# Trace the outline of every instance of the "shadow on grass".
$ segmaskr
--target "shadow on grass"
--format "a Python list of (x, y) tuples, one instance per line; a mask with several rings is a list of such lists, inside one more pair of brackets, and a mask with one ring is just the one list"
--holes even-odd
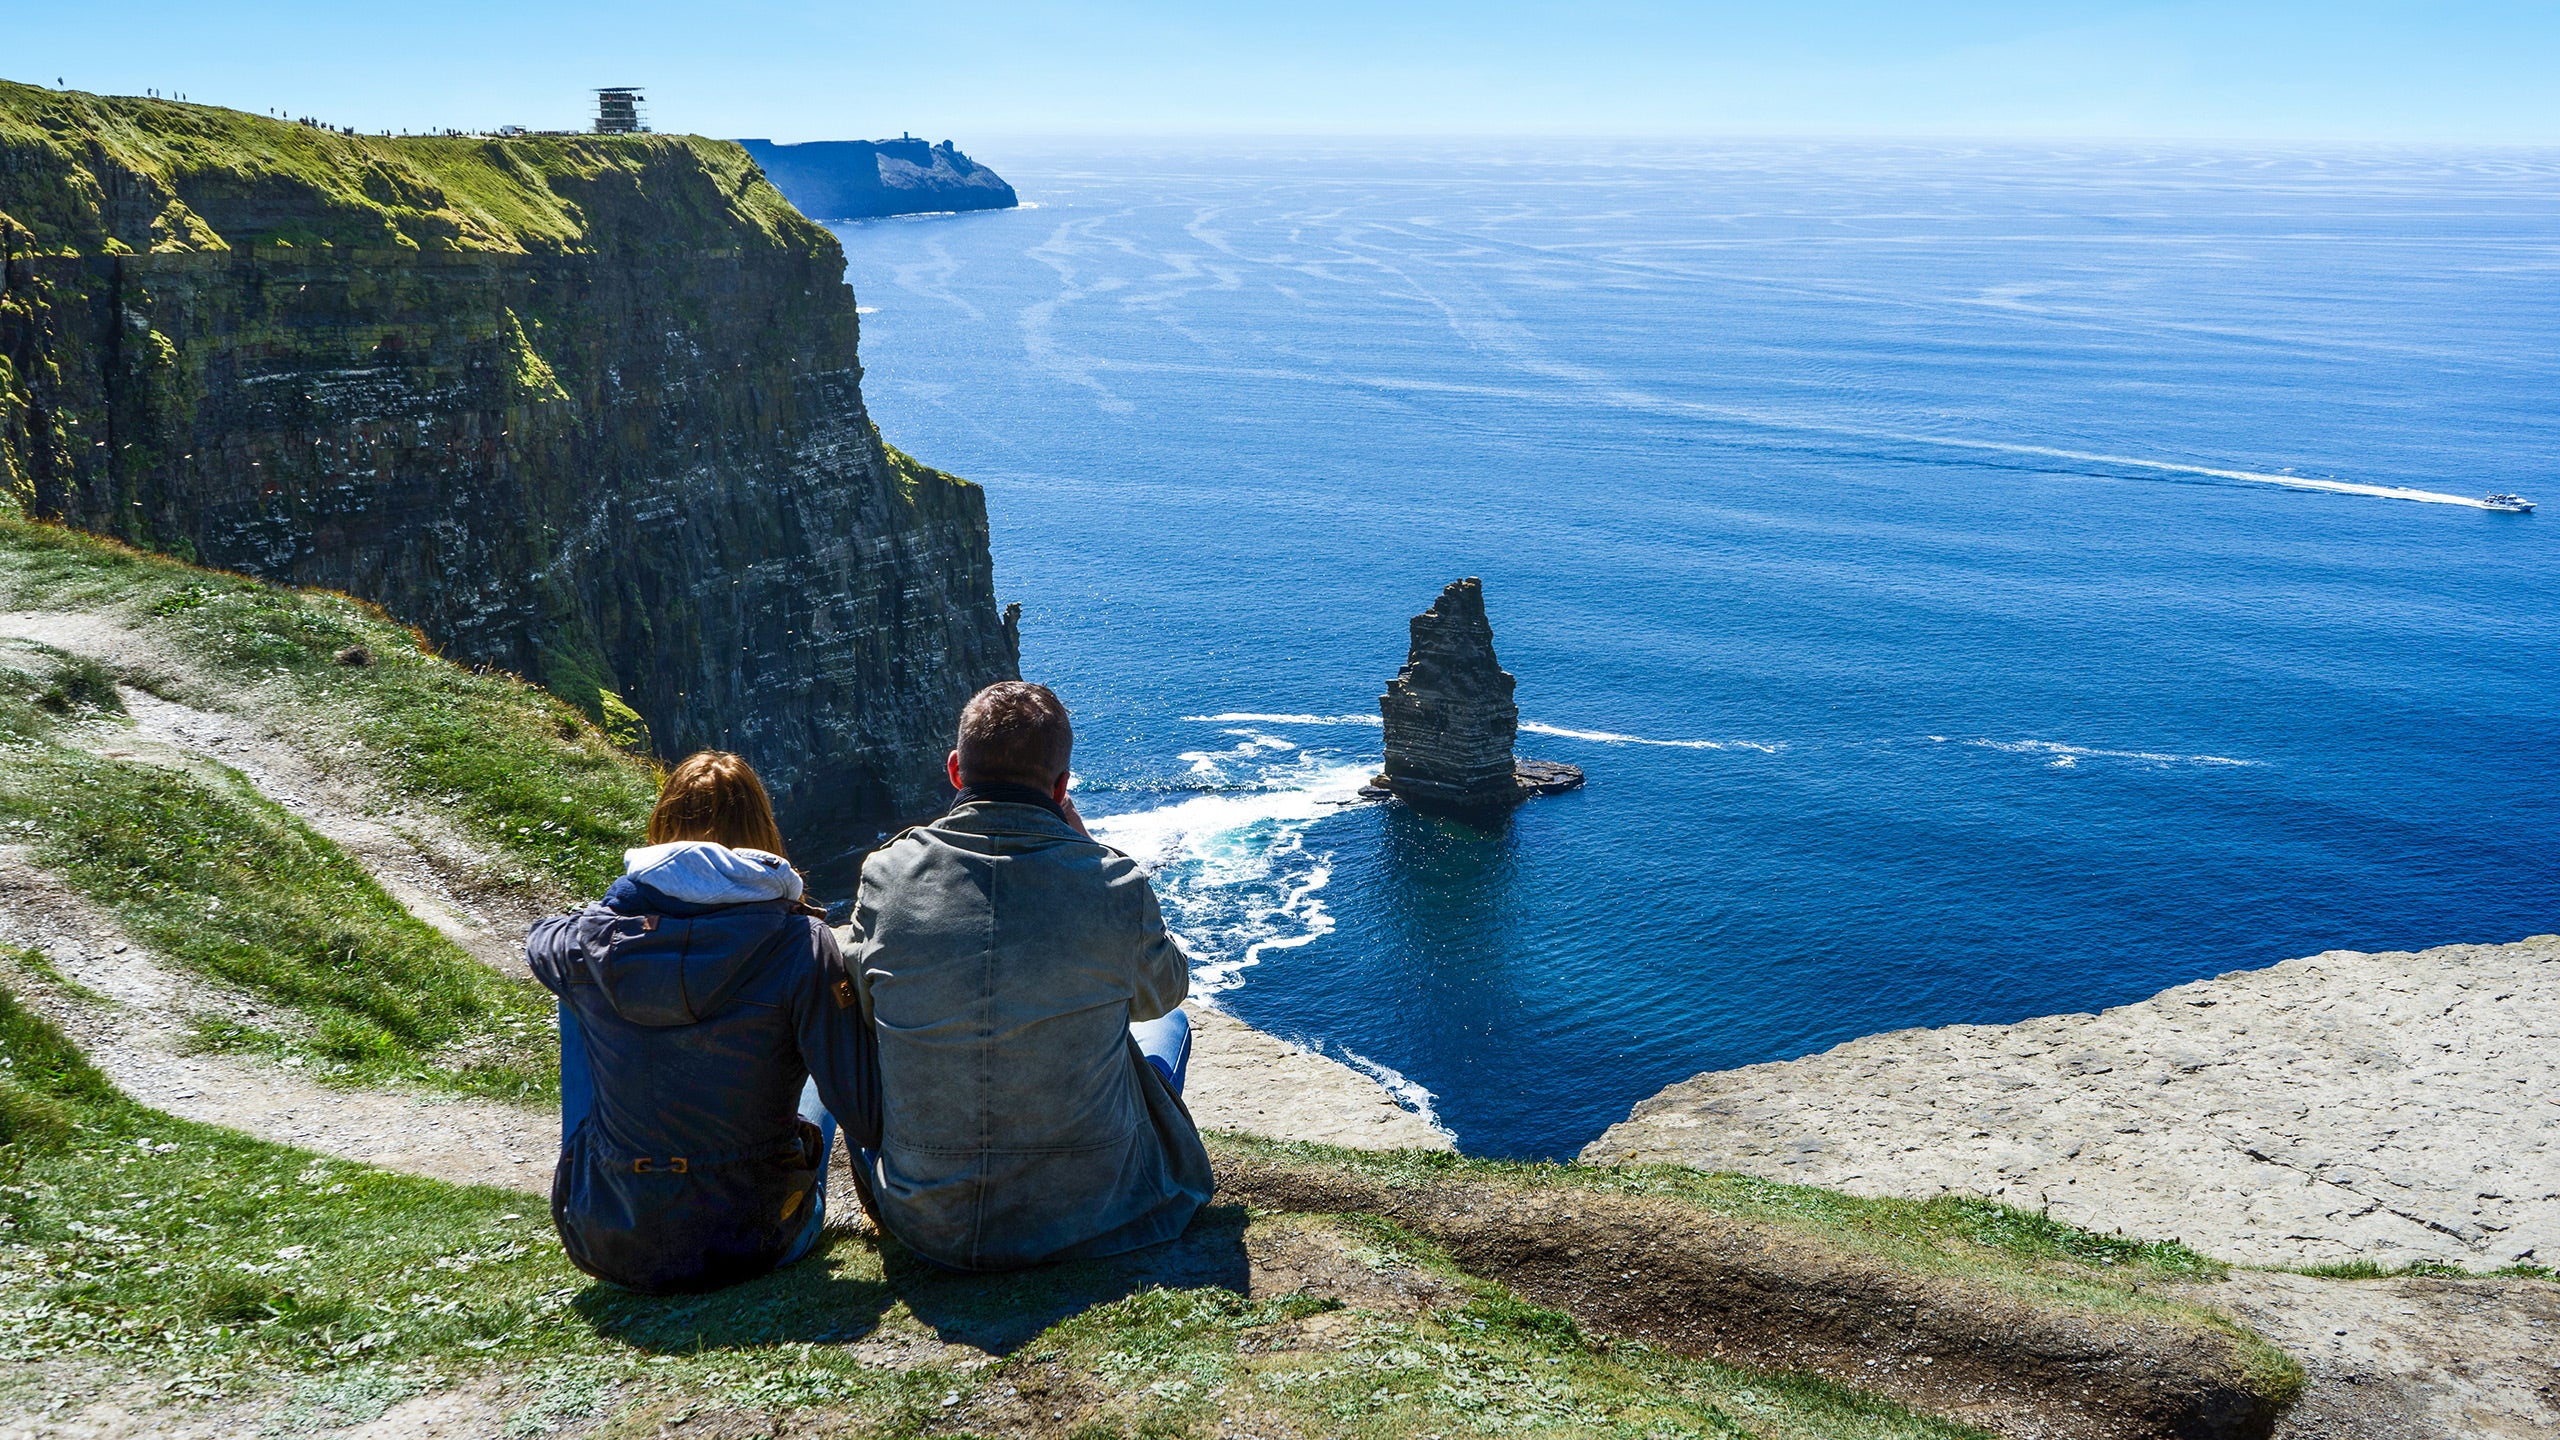
[(992, 1275), (954, 1273), (921, 1261), (897, 1242), (867, 1236), (842, 1238), (804, 1262), (749, 1282), (707, 1295), (648, 1297), (601, 1284), (590, 1285), (571, 1304), (599, 1335), (659, 1354), (795, 1343), (844, 1343), (867, 1336), (900, 1302), (943, 1342), (1006, 1355), (1063, 1320), (1149, 1289), (1223, 1288), (1249, 1294), (1250, 1265), (1244, 1241), (1248, 1212), (1241, 1206), (1215, 1205), (1202, 1209), (1182, 1237), (1129, 1254)]

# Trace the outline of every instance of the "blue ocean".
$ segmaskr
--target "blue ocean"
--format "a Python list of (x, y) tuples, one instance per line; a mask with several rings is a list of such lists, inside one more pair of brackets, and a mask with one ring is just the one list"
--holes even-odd
[[(1241, 1018), (1371, 1071), (1478, 1155), (1568, 1156), (1655, 1089), (1703, 1070), (1794, 1058), (1870, 1032), (2105, 1008), (2187, 980), (2315, 952), (2512, 940), (2560, 923), (2560, 154), (2533, 152), (1334, 142), (981, 148), (1029, 207), (840, 227), (864, 320), (866, 395), (893, 443), (987, 486), (1001, 597), (1023, 602), (1024, 668), (1075, 708), (1079, 803), (1107, 838), (1149, 861), (1202, 989)], [(1458, 576), (1482, 576), (1502, 661), (1518, 678), (1523, 755), (1583, 765), (1590, 783), (1487, 832), (1356, 797), (1381, 756), (1376, 699), (1404, 657), (1408, 619)], [(2539, 515), (2479, 508), (2500, 490), (2552, 503)]]

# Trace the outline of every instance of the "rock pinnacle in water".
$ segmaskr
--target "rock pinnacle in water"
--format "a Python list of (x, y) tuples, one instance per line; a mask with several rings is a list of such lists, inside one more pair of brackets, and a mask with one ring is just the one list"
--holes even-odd
[(1583, 780), (1578, 768), (1515, 760), (1518, 708), (1513, 698), (1516, 681), (1498, 663), (1480, 581), (1472, 577), (1449, 584), (1432, 607), (1411, 620), (1409, 658), (1381, 697), (1386, 759), (1383, 787), (1418, 809), (1478, 813), (1503, 809), (1530, 794), (1570, 788)]

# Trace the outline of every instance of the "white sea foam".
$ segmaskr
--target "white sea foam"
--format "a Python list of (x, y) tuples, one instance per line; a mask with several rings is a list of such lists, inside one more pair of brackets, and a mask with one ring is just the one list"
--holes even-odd
[(1292, 752), (1299, 748), (1294, 742), (1284, 738), (1247, 730), (1227, 730), (1225, 734), (1238, 737), (1241, 743), (1224, 751), (1190, 751), (1181, 753), (1176, 757), (1189, 763), (1194, 776), (1210, 780), (1226, 779), (1229, 765), (1243, 763), (1273, 752)]
[[(1629, 744), (1701, 750), (1746, 749), (1775, 754), (1781, 746), (1772, 743), (1699, 739), (1661, 739), (1614, 732), (1570, 728), (1533, 720), (1518, 722), (1523, 732), (1609, 744)], [(1382, 717), (1374, 714), (1327, 715), (1306, 713), (1253, 712), (1226, 712), (1215, 714), (1184, 716), (1184, 720), (1201, 723), (1252, 723), (1306, 726), (1382, 726)]]
[(1344, 1047), (1334, 1047), (1339, 1058), (1377, 1081), (1399, 1105), (1436, 1130), (1455, 1139), (1455, 1133), (1440, 1123), (1433, 1105), (1434, 1093), (1396, 1070)]
[[(2053, 755), (2052, 768), (2074, 768), (2079, 760), (2089, 758), (2121, 759), (2156, 764), (2171, 764), (2216, 767), (2257, 767), (2265, 764), (2261, 761), (2207, 754), (2182, 754), (2116, 750), (2077, 746), (2041, 740), (2007, 741), (1977, 739), (1963, 742), (1972, 746), (2010, 753)], [(1930, 736), (1932, 740), (1943, 741), (1944, 737)]]
[[(1106, 816), (1089, 822), (1095, 836), (1131, 855), (1152, 871), (1167, 911), (1167, 922), (1193, 962), (1194, 993), (1207, 999), (1242, 983), (1242, 973), (1271, 953), (1309, 945), (1336, 927), (1320, 895), (1331, 879), (1331, 854), (1307, 849), (1307, 832), (1316, 823), (1359, 801), (1358, 791), (1374, 771), (1374, 764), (1344, 764), (1336, 757), (1311, 754), (1273, 736), (1239, 731), (1244, 743), (1227, 752), (1195, 752), (1220, 769), (1259, 760), (1260, 768), (1247, 790), (1193, 796), (1149, 810)], [(1295, 752), (1287, 763), (1275, 763), (1275, 749)]]
[(1630, 744), (1672, 748), (1710, 750), (1745, 749), (1774, 754), (1781, 746), (1772, 743), (1697, 739), (1658, 739), (1619, 733), (1568, 728), (1535, 721), (1522, 721), (1517, 728), (1525, 732), (1610, 744)]
[(1185, 721), (1204, 723), (1251, 723), (1332, 726), (1350, 725), (1383, 726), (1382, 716), (1375, 714), (1320, 715), (1301, 713), (1245, 712), (1227, 712), (1217, 714), (1184, 716)]

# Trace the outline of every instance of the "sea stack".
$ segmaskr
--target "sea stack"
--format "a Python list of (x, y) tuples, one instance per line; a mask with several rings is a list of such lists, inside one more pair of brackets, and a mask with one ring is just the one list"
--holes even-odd
[(1518, 710), (1513, 676), (1500, 669), (1479, 579), (1471, 577), (1450, 583), (1433, 606), (1410, 621), (1410, 648), (1405, 664), (1381, 697), (1386, 763), (1376, 786), (1418, 809), (1470, 815), (1499, 812), (1532, 794), (1573, 789), (1585, 779), (1576, 766), (1515, 759)]

